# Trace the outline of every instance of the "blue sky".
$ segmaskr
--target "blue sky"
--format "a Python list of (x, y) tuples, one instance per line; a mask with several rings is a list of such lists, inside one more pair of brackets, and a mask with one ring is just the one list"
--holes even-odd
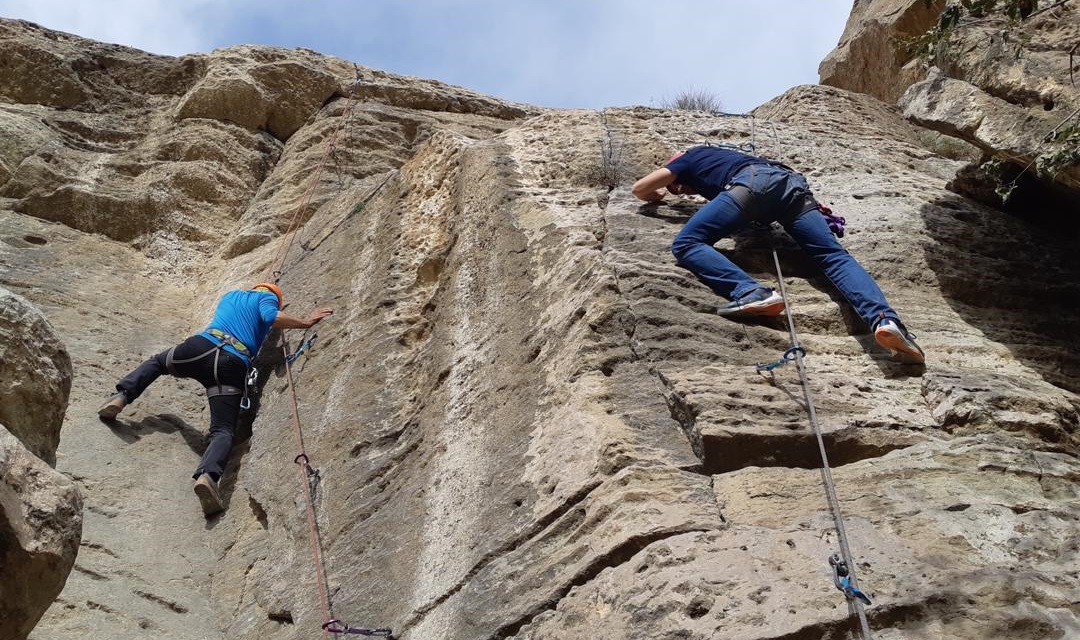
[(495, 0), (0, 0), (0, 16), (30, 20), (54, 29), (168, 55), (210, 51), (215, 48), (248, 43), (306, 47), (396, 73), (432, 78), (508, 99), (545, 106), (595, 108), (641, 104), (654, 105), (690, 87), (715, 93), (730, 112), (744, 112), (796, 85), (816, 82), (818, 62), (837, 44), (853, 2), (848, 0)]

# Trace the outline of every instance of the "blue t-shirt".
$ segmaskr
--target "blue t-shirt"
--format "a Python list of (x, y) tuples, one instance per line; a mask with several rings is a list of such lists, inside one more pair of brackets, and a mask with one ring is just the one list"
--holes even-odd
[[(277, 296), (267, 291), (235, 290), (225, 294), (218, 303), (213, 319), (205, 332), (198, 334), (219, 345), (221, 341), (208, 333), (209, 329), (218, 329), (236, 338), (246, 346), (253, 357), (257, 353), (279, 312)], [(224, 349), (240, 357), (250, 364), (250, 360), (233, 347), (226, 345)]]
[(688, 149), (683, 155), (664, 166), (675, 174), (679, 183), (687, 186), (707, 199), (712, 200), (720, 193), (738, 171), (747, 165), (769, 163), (766, 159), (723, 148), (704, 146)]

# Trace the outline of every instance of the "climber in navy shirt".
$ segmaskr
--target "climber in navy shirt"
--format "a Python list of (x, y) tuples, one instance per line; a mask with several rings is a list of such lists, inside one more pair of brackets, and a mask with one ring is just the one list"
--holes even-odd
[(666, 165), (648, 174), (633, 185), (633, 194), (640, 199), (652, 203), (661, 202), (666, 192), (678, 195), (701, 195), (710, 201), (694, 214), (672, 243), (672, 251), (677, 261), (716, 293), (731, 302), (717, 308), (717, 314), (728, 316), (775, 316), (784, 312), (785, 302), (773, 289), (762, 285), (713, 247), (716, 242), (733, 234), (752, 222), (779, 222), (827, 276), (872, 330), (878, 344), (888, 349), (900, 362), (922, 364), (926, 357), (869, 274), (839, 243), (830, 230), (803, 176), (778, 162), (719, 147), (699, 146), (673, 156)]
[(226, 293), (218, 303), (214, 317), (207, 329), (177, 345), (148, 359), (116, 384), (116, 391), (97, 412), (103, 420), (113, 420), (129, 404), (137, 399), (151, 383), (164, 374), (195, 379), (205, 387), (210, 410), (210, 441), (193, 476), (196, 480), (194, 488), (206, 516), (210, 516), (224, 509), (217, 486), (231, 449), (243, 398), (247, 397), (247, 375), (263, 341), (271, 329), (310, 328), (332, 313), (330, 309), (319, 309), (305, 319), (281, 313), (283, 298), (281, 289), (274, 283), (259, 283), (250, 290), (236, 290)]

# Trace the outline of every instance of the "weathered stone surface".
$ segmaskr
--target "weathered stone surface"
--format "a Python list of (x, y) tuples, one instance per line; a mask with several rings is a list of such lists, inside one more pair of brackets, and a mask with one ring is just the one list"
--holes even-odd
[(929, 3), (924, 0), (856, 0), (838, 45), (820, 64), (818, 70), (820, 83), (871, 95), (889, 103), (895, 102), (909, 86), (923, 77), (923, 70), (899, 46), (898, 41), (923, 34), (935, 24), (944, 2), (940, 1)]
[(0, 424), (0, 573), (5, 577), (0, 583), (0, 638), (20, 640), (26, 637), (60, 592), (73, 565), (79, 547), (82, 525), (82, 501), (79, 491), (71, 480), (54, 470), (23, 446), (19, 440)]
[[(871, 94), (888, 102), (899, 101), (906, 117), (923, 126), (978, 146), (985, 156), (1005, 161), (1006, 167), (1000, 183), (1017, 183), (1021, 176), (1019, 200), (1028, 200), (1012, 211), (1023, 214), (1023, 209), (1074, 207), (1080, 199), (1080, 167), (1074, 162), (1036, 180), (1038, 158), (1069, 149), (1065, 134), (1055, 141), (1046, 137), (1053, 132), (1067, 130), (1076, 123), (1080, 99), (1074, 80), (1075, 69), (1070, 69), (1080, 31), (1080, 8), (1074, 3), (1053, 3), (1018, 23), (1011, 23), (996, 9), (977, 17), (967, 13), (937, 46), (932, 60), (907, 60), (897, 47), (899, 40), (928, 31), (946, 3), (925, 3), (920, 0), (876, 0), (856, 3), (840, 44), (820, 66), (822, 82)], [(1000, 186), (989, 177), (970, 171), (953, 185), (956, 190), (974, 195)], [(998, 202), (998, 198), (990, 194), (986, 202)], [(1047, 217), (1027, 212), (1036, 219)]]
[(181, 100), (176, 109), (179, 118), (205, 118), (233, 122), (249, 129), (266, 130), (280, 140), (287, 140), (317, 108), (321, 106), (336, 92), (340, 91), (340, 81), (327, 67), (325, 56), (306, 50), (274, 50), (258, 47), (236, 47), (216, 51), (209, 59), (206, 72)]
[(24, 298), (0, 286), (0, 421), (29, 451), (49, 464), (55, 464), (55, 455), (72, 382), (72, 367), (70, 358), (64, 346), (43, 314)]
[(179, 59), (151, 54), (122, 46), (90, 41), (73, 35), (47, 29), (25, 21), (0, 19), (0, 42), (5, 53), (4, 64), (0, 69), (0, 95), (8, 102), (100, 113), (115, 111), (119, 107), (147, 106), (154, 103), (156, 95), (181, 95), (204, 69), (199, 56), (187, 56)]
[[(953, 194), (945, 188), (963, 165), (928, 147), (925, 131), (876, 98), (832, 87), (798, 86), (755, 110), (753, 119), (640, 108), (595, 111), (530, 109), (436, 83), (368, 71), (356, 103), (345, 109), (352, 64), (302, 53), (247, 46), (200, 58), (215, 69), (212, 117), (175, 119), (184, 93), (163, 96), (143, 115), (63, 114), (81, 146), (96, 139), (109, 163), (126, 157), (125, 134), (159, 150), (158, 132), (227, 131), (206, 148), (197, 134), (179, 139), (170, 157), (222, 156), (221, 195), (230, 206), (198, 213), (182, 191), (161, 192), (181, 226), (208, 215), (215, 238), (151, 231), (120, 243), (27, 213), (49, 196), (23, 175), (42, 140), (72, 140), (34, 122), (52, 108), (18, 103), (3, 108), (28, 139), (1, 148), (17, 189), (0, 202), (0, 259), (4, 284), (45, 308), (72, 353), (77, 377), (58, 467), (76, 478), (89, 503), (83, 554), (65, 590), (35, 631), (35, 637), (309, 638), (323, 621), (296, 464), (292, 412), (275, 335), (259, 358), (263, 387), (251, 438), (238, 446), (224, 482), (228, 511), (204, 522), (190, 492), (189, 474), (204, 444), (205, 401), (190, 384), (163, 378), (109, 429), (93, 416), (102, 393), (139, 361), (203, 326), (221, 292), (265, 276), (280, 251), (288, 251), (282, 282), (292, 310), (334, 306), (313, 349), (293, 365), (306, 453), (319, 472), (314, 498), (334, 615), (354, 625), (394, 627), (404, 640), (609, 637), (841, 638), (850, 627), (843, 597), (831, 586), (826, 557), (836, 548), (794, 370), (757, 375), (754, 364), (778, 358), (789, 342), (783, 322), (735, 323), (715, 316), (716, 297), (672, 261), (669, 243), (701, 201), (685, 199), (644, 207), (630, 196), (629, 184), (679, 149), (706, 142), (746, 142), (806, 173), (817, 195), (849, 220), (847, 248), (869, 269), (930, 355), (925, 371), (891, 363), (837, 294), (781, 232), (774, 233), (820, 416), (864, 581), (880, 602), (869, 610), (877, 638), (1066, 637), (1076, 629), (1075, 407), (1080, 358), (1074, 345), (1080, 268), (1069, 239)], [(271, 115), (235, 101), (248, 87), (276, 91), (248, 76), (266, 60), (299, 60), (339, 82), (329, 100), (281, 120), (299, 126), (284, 142), (258, 129)], [(775, 285), (769, 239), (749, 231), (717, 245), (764, 282)], [(90, 161), (61, 152), (71, 165), (51, 178), (59, 189)], [(104, 193), (125, 179), (106, 170), (92, 187)], [(343, 123), (334, 152), (321, 164), (337, 125)], [(132, 191), (117, 188), (116, 197), (134, 210)], [(282, 238), (295, 216), (301, 230)]]
[(995, 432), (1002, 430), (1031, 432), (1049, 443), (1059, 443), (1068, 450), (1076, 450), (1080, 426), (1080, 404), (1076, 395), (1062, 392), (1060, 388), (1041, 381), (1014, 377), (976, 369), (960, 369), (924, 375), (923, 392), (932, 408), (931, 413), (938, 424), (957, 433), (976, 431)]
[[(987, 93), (967, 82), (947, 77), (934, 66), (926, 79), (909, 87), (900, 100), (905, 116), (918, 124), (971, 142), (983, 150), (987, 155), (1004, 154), (1020, 165), (1034, 163), (1037, 156), (1048, 148), (1043, 136), (1061, 124), (1061, 114), (1015, 105)], [(1080, 190), (1080, 168), (1073, 167), (1060, 173), (1058, 179), (1067, 186)]]

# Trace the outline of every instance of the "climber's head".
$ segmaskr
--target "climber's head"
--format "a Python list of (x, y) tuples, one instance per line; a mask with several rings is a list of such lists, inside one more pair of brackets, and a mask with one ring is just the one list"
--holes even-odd
[(256, 284), (252, 288), (252, 290), (259, 290), (271, 292), (277, 297), (279, 309), (283, 308), (283, 294), (281, 289), (277, 284), (271, 283), (264, 282)]
[[(667, 187), (668, 192), (675, 195), (692, 195), (696, 194), (696, 191), (677, 181), (668, 184)], [(678, 152), (670, 157), (665, 164), (665, 166), (670, 164), (685, 154), (685, 152)]]

